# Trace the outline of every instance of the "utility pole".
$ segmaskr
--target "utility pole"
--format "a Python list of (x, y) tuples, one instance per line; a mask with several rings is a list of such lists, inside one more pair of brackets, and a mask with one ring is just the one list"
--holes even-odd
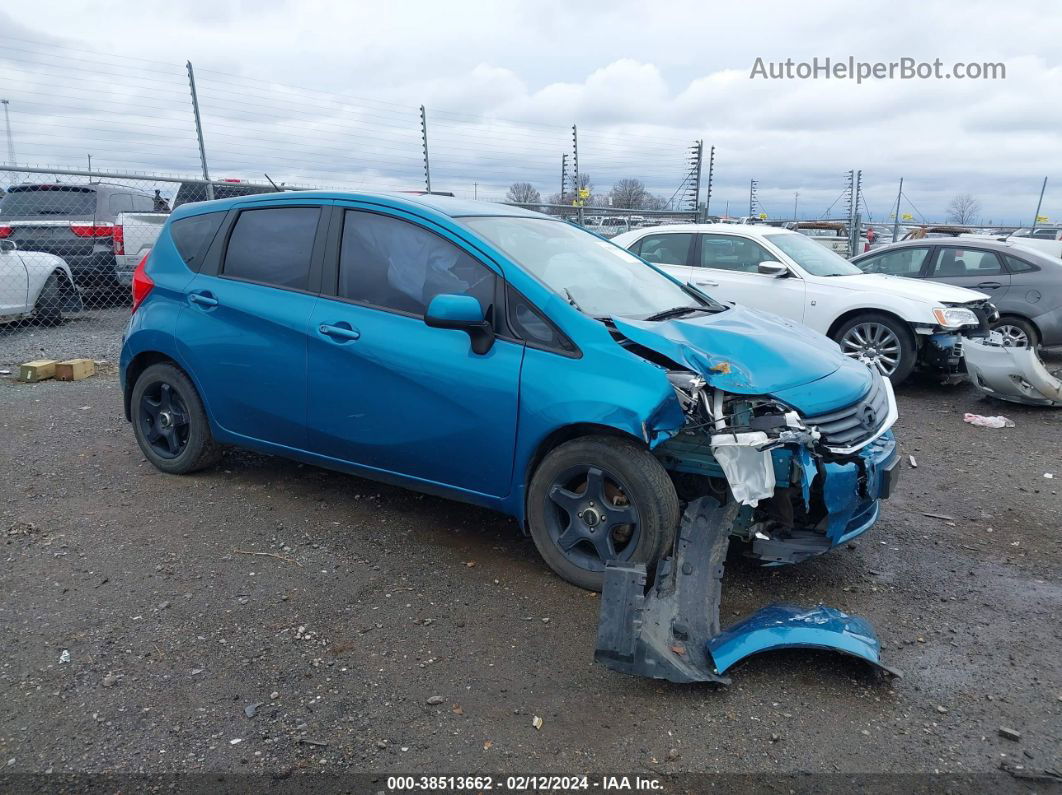
[(900, 210), (903, 182), (903, 178), (901, 177), (899, 182), (899, 186), (895, 208), (893, 229), (892, 242), (897, 242), (899, 236), (900, 214)]
[(578, 222), (581, 227), (583, 224), (584, 216), (580, 191), (582, 187), (580, 177), (578, 155), (578, 148), (577, 125), (573, 123), (572, 127), (573, 137), (573, 171), (575, 187), (574, 193), (578, 204)]
[(704, 215), (706, 220), (709, 211), (709, 207), (712, 193), (714, 169), (714, 153), (715, 149), (714, 145), (710, 149), (710, 153), (705, 205)]
[(474, 182), (474, 200), (478, 200), (478, 182)]
[(798, 218), (798, 206), (799, 192), (794, 192), (794, 208), (793, 219), (795, 223)]
[(1032, 229), (1035, 230), (1040, 215), (1040, 211), (1042, 206), (1042, 202), (1046, 187), (1047, 177), (1045, 176), (1043, 183), (1034, 218)]
[(208, 201), (214, 199), (213, 185), (210, 179), (205, 151), (205, 146), (199, 106), (197, 97), (196, 86), (192, 64), (189, 60), (186, 65), (189, 79), (191, 96), (203, 176), (206, 184), (206, 192)]
[(757, 197), (756, 193), (758, 184), (758, 180), (754, 179), (750, 179), (749, 204), (748, 214), (751, 219), (755, 214), (755, 209), (757, 205)]
[(8, 162), (11, 166), (15, 164), (15, 156), (12, 132), (9, 115), (9, 100), (5, 99), (0, 99), (0, 103), (2, 103), (4, 110), (6, 132), (8, 152)]
[(426, 191), (431, 194), (430, 166), (429, 157), (427, 128), (426, 115), (426, 110), (424, 105), (420, 105), (420, 111), (421, 129)]
[(92, 157), (91, 152), (87, 154), (88, 167), (88, 171), (90, 171), (91, 173), (92, 165)]

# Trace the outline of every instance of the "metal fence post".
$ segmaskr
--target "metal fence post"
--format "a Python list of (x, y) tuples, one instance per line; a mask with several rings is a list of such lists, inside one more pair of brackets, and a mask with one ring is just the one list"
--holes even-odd
[(715, 148), (713, 144), (710, 149), (710, 153), (708, 174), (705, 203), (704, 208), (704, 216), (703, 221), (707, 220), (712, 192), (714, 172), (714, 156)]
[(429, 194), (432, 190), (431, 185), (427, 128), (426, 117), (426, 110), (424, 105), (420, 105), (420, 110), (421, 130), (423, 153), (426, 189)]
[(900, 209), (902, 193), (903, 179), (902, 176), (900, 179), (895, 209), (893, 229), (892, 242), (897, 242), (899, 234), (900, 214)]
[(15, 165), (15, 152), (9, 114), (9, 99), (0, 99), (0, 104), (3, 104), (4, 110), (7, 143), (8, 155), (8, 161), (10, 165)]
[(573, 135), (573, 159), (574, 193), (575, 199), (578, 204), (577, 209), (577, 214), (578, 222), (580, 226), (584, 225), (584, 216), (580, 191), (582, 187), (581, 182), (579, 169), (578, 150), (577, 125), (573, 123), (572, 127)]
[(213, 185), (210, 179), (207, 163), (201, 118), (196, 89), (193, 67), (189, 60), (186, 65), (188, 73), (195, 124), (201, 162), (203, 177), (206, 182), (206, 192), (208, 201), (214, 199)]

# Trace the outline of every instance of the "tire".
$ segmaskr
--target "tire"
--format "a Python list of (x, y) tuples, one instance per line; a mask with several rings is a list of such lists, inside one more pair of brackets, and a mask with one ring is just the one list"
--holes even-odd
[(851, 318), (837, 328), (831, 336), (841, 347), (842, 353), (858, 361), (862, 361), (888, 377), (894, 386), (902, 383), (911, 374), (916, 362), (916, 349), (913, 335), (905, 323), (889, 315), (873, 312), (866, 312)]
[(221, 456), (221, 447), (213, 440), (205, 410), (194, 386), (186, 374), (174, 365), (167, 363), (159, 363), (146, 368), (133, 385), (130, 407), (135, 437), (145, 457), (159, 470), (172, 474), (184, 474), (194, 472), (215, 464)]
[(1011, 344), (1017, 347), (1036, 347), (1039, 343), (1039, 335), (1032, 323), (1019, 316), (1007, 315), (999, 318), (990, 328), (994, 331), (1001, 331)]
[(62, 323), (62, 310), (63, 302), (61, 277), (57, 271), (49, 275), (37, 298), (34, 308), (34, 317), (40, 325), (55, 326)]
[(546, 455), (531, 479), (528, 500), (528, 520), (531, 537), (546, 564), (560, 577), (586, 590), (601, 591), (606, 560), (619, 560), (629, 564), (644, 563), (650, 571), (673, 543), (680, 514), (676, 490), (664, 467), (651, 453), (631, 441), (614, 437), (592, 435), (563, 443)]

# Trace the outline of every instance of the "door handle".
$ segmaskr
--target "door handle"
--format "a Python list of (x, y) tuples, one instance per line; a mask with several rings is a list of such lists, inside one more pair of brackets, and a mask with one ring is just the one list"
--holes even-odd
[(976, 285), (977, 288), (984, 289), (996, 289), (1002, 286), (1000, 282), (983, 282)]
[(695, 285), (700, 286), (718, 287), (720, 283), (704, 280), (698, 280), (694, 282)]
[(188, 295), (188, 301), (199, 306), (209, 308), (218, 306), (219, 302), (209, 293), (192, 293)]
[(360, 331), (344, 323), (334, 325), (328, 324), (321, 324), (319, 327), (319, 333), (340, 342), (355, 341), (360, 338)]

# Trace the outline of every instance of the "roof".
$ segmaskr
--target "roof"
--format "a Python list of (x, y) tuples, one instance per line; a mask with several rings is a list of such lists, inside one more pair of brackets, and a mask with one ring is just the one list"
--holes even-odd
[(617, 237), (625, 236), (635, 232), (641, 237), (648, 233), (676, 233), (687, 232), (739, 234), (748, 237), (763, 237), (767, 235), (790, 234), (800, 234), (796, 232), (778, 227), (756, 224), (708, 223), (710, 224), (672, 224), (650, 227), (642, 227)]
[(224, 210), (236, 205), (266, 204), (297, 199), (348, 200), (375, 203), (408, 210), (427, 209), (452, 218), (475, 216), (507, 216), (551, 219), (551, 216), (517, 207), (498, 203), (460, 199), (440, 195), (401, 193), (369, 193), (346, 191), (283, 191), (228, 198), (182, 205), (180, 209), (196, 214), (206, 210)]
[(1001, 252), (1013, 252), (1027, 259), (1044, 259), (1054, 262), (1059, 262), (1056, 258), (1051, 257), (1040, 251), (1022, 245), (1019, 239), (1014, 241), (1002, 240), (992, 237), (985, 237), (971, 236), (914, 239), (899, 241), (878, 247), (854, 257), (853, 261), (860, 260), (889, 250), (912, 247), (942, 246), (973, 249), (977, 248)]

